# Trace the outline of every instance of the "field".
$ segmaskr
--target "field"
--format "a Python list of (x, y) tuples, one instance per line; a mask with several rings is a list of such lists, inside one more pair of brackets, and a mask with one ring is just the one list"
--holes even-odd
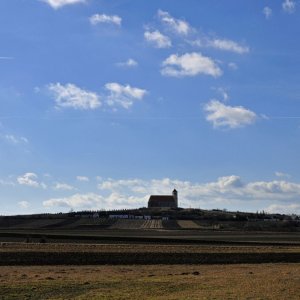
[(60, 264), (77, 265), (86, 265), (90, 264), (97, 265), (121, 265), (146, 264), (150, 265), (165, 264), (227, 264), (250, 263), (300, 263), (300, 246), (234, 246), (182, 245), (146, 244), (70, 244), (72, 243), (65, 244), (53, 243), (55, 244), (0, 243), (0, 265), (56, 265)]
[(55, 266), (47, 267), (37, 266), (31, 267), (25, 266), (19, 267), (1, 267), (0, 288), (1, 299), (265, 299), (300, 299), (300, 264), (245, 264), (238, 265), (217, 265), (213, 266), (207, 265), (165, 265), (97, 266)]
[(300, 232), (247, 231), (231, 227), (226, 229), (192, 220), (122, 220), (102, 219), (96, 220), (81, 218), (23, 220), (11, 218), (0, 223), (0, 299), (300, 299)]

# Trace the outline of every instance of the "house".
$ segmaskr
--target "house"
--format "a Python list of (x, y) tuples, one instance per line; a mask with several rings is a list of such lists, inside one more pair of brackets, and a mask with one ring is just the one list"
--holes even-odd
[(178, 206), (178, 193), (176, 189), (174, 189), (172, 193), (172, 195), (151, 195), (148, 202), (148, 208), (177, 208)]

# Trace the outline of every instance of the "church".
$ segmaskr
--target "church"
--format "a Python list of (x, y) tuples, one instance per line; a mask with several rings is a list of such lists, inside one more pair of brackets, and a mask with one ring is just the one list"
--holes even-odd
[(148, 208), (178, 208), (178, 193), (176, 189), (174, 189), (172, 193), (172, 195), (151, 195), (148, 201)]

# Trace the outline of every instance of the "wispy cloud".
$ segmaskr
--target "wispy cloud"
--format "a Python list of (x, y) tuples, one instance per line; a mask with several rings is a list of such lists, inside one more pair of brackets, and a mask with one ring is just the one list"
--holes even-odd
[(58, 108), (72, 108), (82, 110), (92, 110), (97, 108), (101, 106), (100, 96), (96, 93), (86, 90), (80, 88), (73, 84), (68, 83), (64, 85), (59, 83), (52, 83), (48, 85), (48, 89), (53, 95), (55, 99), (57, 109)]
[(146, 31), (144, 34), (144, 38), (145, 38), (147, 42), (151, 43), (154, 47), (159, 48), (168, 48), (172, 46), (172, 44), (171, 40), (168, 36), (164, 35), (160, 32), (157, 30), (151, 32), (150, 31)]
[(76, 188), (70, 185), (65, 183), (61, 183), (57, 182), (57, 184), (56, 182), (53, 188), (55, 190), (73, 190)]
[(104, 86), (109, 93), (107, 100), (108, 105), (112, 107), (119, 106), (123, 107), (123, 108), (127, 109), (131, 107), (135, 101), (143, 99), (147, 92), (145, 89), (135, 88), (137, 87), (132, 87), (129, 85), (122, 85), (118, 83), (114, 82), (112, 83), (108, 83)]
[(10, 180), (6, 180), (0, 179), (0, 185), (7, 186), (15, 186), (16, 185), (15, 182), (14, 182)]
[(241, 106), (230, 106), (223, 103), (217, 100), (210, 100), (204, 107), (205, 112), (207, 113), (206, 120), (212, 123), (215, 128), (227, 128), (232, 129), (241, 127), (252, 124), (256, 121), (257, 117), (256, 113)]
[(25, 209), (29, 208), (30, 205), (28, 201), (22, 201), (18, 202), (19, 207), (23, 209)]
[(248, 53), (249, 51), (249, 47), (245, 46), (243, 46), (234, 41), (227, 39), (214, 39), (210, 41), (209, 41), (208, 45), (214, 48), (226, 51), (229, 51), (234, 52), (240, 54)]
[(128, 59), (128, 60), (124, 62), (120, 62), (116, 64), (117, 66), (127, 68), (131, 68), (136, 67), (138, 66), (138, 62), (131, 58)]
[(277, 177), (281, 177), (290, 178), (291, 176), (289, 174), (281, 172), (276, 171), (275, 174)]
[(58, 9), (64, 6), (69, 5), (77, 4), (81, 3), (85, 3), (87, 1), (85, 0), (39, 0), (46, 3), (52, 7), (52, 8), (57, 9)]
[(89, 180), (90, 179), (86, 176), (76, 176), (76, 179), (79, 181), (84, 182), (88, 182)]
[(99, 14), (95, 14), (91, 16), (89, 20), (92, 25), (96, 25), (100, 23), (113, 24), (119, 26), (121, 26), (122, 20), (122, 18), (117, 15), (113, 15)]
[(13, 60), (14, 58), (15, 57), (7, 56), (0, 56), (0, 60)]
[(158, 14), (157, 12), (158, 17), (163, 24), (167, 26), (174, 32), (180, 35), (186, 35), (190, 33), (192, 29), (190, 25), (186, 21), (172, 17), (168, 12), (160, 10), (158, 10)]
[(264, 6), (263, 13), (265, 16), (265, 17), (267, 20), (270, 19), (273, 13), (271, 8), (267, 6), (265, 8)]
[(6, 141), (10, 143), (15, 145), (22, 144), (28, 144), (29, 142), (27, 138), (21, 136), (21, 137), (13, 135), (14, 134), (0, 134), (0, 138), (1, 138)]
[(282, 7), (284, 11), (291, 14), (295, 12), (296, 8), (296, 2), (293, 0), (286, 0), (282, 3)]
[(162, 66), (161, 74), (165, 76), (181, 77), (190, 76), (195, 76), (201, 74), (208, 75), (214, 77), (218, 77), (222, 75), (222, 71), (214, 60), (208, 57), (204, 56), (200, 53), (187, 53), (180, 56), (176, 54), (170, 55), (167, 59), (163, 61)]
[(232, 70), (237, 70), (238, 68), (237, 64), (233, 62), (229, 62), (228, 64), (228, 68)]

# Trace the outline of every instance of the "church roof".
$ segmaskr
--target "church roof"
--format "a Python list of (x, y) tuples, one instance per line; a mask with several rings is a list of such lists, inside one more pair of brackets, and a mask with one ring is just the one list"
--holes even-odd
[(157, 201), (164, 202), (164, 201), (166, 202), (175, 201), (174, 197), (171, 195), (151, 195), (149, 199), (149, 201)]

